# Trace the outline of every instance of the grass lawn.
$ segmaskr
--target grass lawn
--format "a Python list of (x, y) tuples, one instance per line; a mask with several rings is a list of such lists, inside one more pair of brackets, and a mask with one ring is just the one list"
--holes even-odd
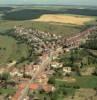
[(80, 76), (82, 77), (78, 76), (73, 78), (77, 79), (75, 80), (77, 81), (73, 83), (69, 83), (63, 80), (59, 79), (56, 80), (56, 84), (66, 84), (64, 85), (68, 86), (72, 87), (77, 86), (81, 88), (96, 88), (97, 86), (97, 76)]
[(65, 90), (68, 96), (69, 95), (74, 95), (74, 94), (76, 90), (75, 89), (71, 87), (72, 88), (65, 88)]
[(9, 95), (13, 94), (16, 90), (12, 88), (6, 88), (8, 89), (0, 88), (0, 94), (9, 94)]
[(27, 57), (28, 55), (28, 50), (27, 45), (23, 43), (21, 44), (17, 44), (17, 41), (13, 38), (9, 36), (5, 36), (4, 34), (4, 36), (0, 35), (0, 62), (1, 66), (3, 63), (4, 65), (10, 61), (17, 61), (23, 57)]

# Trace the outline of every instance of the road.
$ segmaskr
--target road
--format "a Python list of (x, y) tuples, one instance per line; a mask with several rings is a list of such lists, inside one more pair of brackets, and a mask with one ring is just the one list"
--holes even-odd
[(40, 73), (46, 69), (51, 62), (52, 60), (53, 54), (54, 56), (57, 51), (56, 52), (54, 51), (49, 51), (51, 52), (49, 57), (48, 55), (42, 62), (39, 68), (34, 75), (33, 75), (31, 80), (29, 81), (27, 85), (23, 90), (20, 95), (19, 99), (17, 100), (24, 100), (25, 97), (28, 93), (30, 84), (34, 82), (34, 81)]

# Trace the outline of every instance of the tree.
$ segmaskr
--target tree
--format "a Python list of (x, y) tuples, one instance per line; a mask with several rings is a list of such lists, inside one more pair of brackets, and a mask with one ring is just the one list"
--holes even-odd
[(5, 72), (1, 74), (0, 77), (3, 82), (4, 82), (5, 87), (6, 89), (7, 83), (7, 82), (10, 78), (10, 74), (7, 72)]
[(93, 75), (97, 76), (97, 67), (96, 67), (94, 72)]
[(55, 84), (55, 79), (56, 78), (53, 77), (49, 78), (49, 79), (48, 83), (51, 84)]
[(7, 72), (5, 72), (1, 74), (1, 80), (8, 80), (10, 78), (10, 74)]
[(70, 66), (73, 67), (74, 66), (75, 56), (74, 50), (73, 49), (70, 53), (70, 59), (69, 57), (70, 61)]
[(26, 75), (25, 73), (26, 69), (25, 67), (26, 67), (24, 64), (23, 69), (23, 76), (25, 79)]

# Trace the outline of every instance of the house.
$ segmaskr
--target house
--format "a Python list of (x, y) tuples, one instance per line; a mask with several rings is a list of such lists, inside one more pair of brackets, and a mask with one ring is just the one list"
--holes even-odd
[(14, 77), (14, 76), (23, 77), (23, 74), (16, 71), (17, 72), (10, 72), (10, 75)]
[(16, 61), (14, 61), (8, 64), (6, 65), (9, 67), (14, 66), (16, 63)]
[(70, 50), (71, 49), (65, 48), (65, 52), (69, 52)]
[(4, 66), (4, 68), (0, 68), (0, 74), (4, 73), (6, 71), (5, 68)]
[(44, 91), (48, 93), (49, 92), (53, 92), (55, 89), (55, 87), (49, 84), (45, 85), (43, 85), (42, 88)]
[(43, 84), (47, 84), (48, 80), (48, 76), (44, 73), (40, 74), (42, 75), (38, 75), (37, 79), (36, 79), (38, 83)]
[(71, 67), (63, 67), (63, 73), (64, 75), (72, 73), (71, 72)]
[(53, 70), (48, 70), (50, 71), (46, 71), (47, 75), (52, 75), (56, 72)]
[(0, 100), (4, 100), (5, 95), (0, 95)]
[(18, 71), (20, 70), (16, 69), (18, 68), (14, 68), (10, 71), (10, 75), (13, 77), (16, 76), (21, 77), (24, 75)]
[(19, 70), (22, 74), (25, 73), (25, 75), (32, 76), (32, 75), (39, 67), (39, 65), (34, 65), (32, 62), (31, 64), (23, 66), (22, 66), (20, 70)]
[(32, 75), (32, 72), (34, 69), (33, 65), (26, 65), (25, 68), (25, 74), (28, 75)]
[(62, 68), (63, 64), (61, 63), (59, 63), (55, 61), (51, 63), (51, 67), (56, 68)]
[[(34, 90), (36, 90), (41, 86), (37, 83), (32, 83), (31, 85), (30, 83), (29, 89)], [(20, 89), (24, 89), (27, 85), (29, 83), (22, 83), (20, 84), (19, 84), (18, 88)]]
[(89, 67), (85, 68), (85, 67), (80, 70), (81, 75), (92, 75), (95, 71), (95, 67)]
[(40, 85), (35, 83), (31, 84), (29, 88), (32, 90), (36, 90), (40, 88)]

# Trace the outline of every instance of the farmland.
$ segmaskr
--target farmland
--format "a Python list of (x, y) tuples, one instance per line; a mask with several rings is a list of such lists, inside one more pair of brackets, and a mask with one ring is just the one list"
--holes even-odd
[(62, 23), (73, 24), (80, 25), (84, 25), (84, 23), (94, 20), (93, 18), (89, 17), (76, 16), (64, 15), (60, 15), (54, 14), (56, 15), (52, 14), (48, 14), (44, 15), (40, 16), (41, 17), (32, 21), (48, 22), (57, 22)]

